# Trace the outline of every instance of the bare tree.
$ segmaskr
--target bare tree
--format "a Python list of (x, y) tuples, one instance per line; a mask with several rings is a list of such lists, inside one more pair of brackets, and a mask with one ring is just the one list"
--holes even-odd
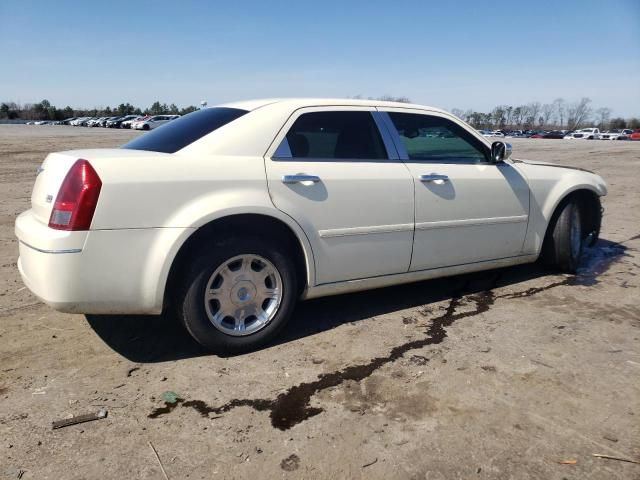
[(554, 100), (553, 104), (555, 108), (559, 122), (561, 129), (564, 125), (564, 121), (566, 112), (566, 108), (564, 99), (562, 98), (558, 98)]
[(411, 100), (407, 97), (402, 96), (400, 97), (395, 97), (391, 95), (386, 94), (376, 99), (382, 101), (388, 101), (404, 103), (411, 103)]
[(529, 114), (529, 107), (525, 105), (517, 106), (513, 111), (513, 120), (521, 130), (524, 126)]
[(556, 109), (555, 104), (544, 104), (541, 108), (541, 117), (543, 120), (542, 124), (546, 126), (547, 125), (549, 125), (549, 123)]
[(611, 113), (611, 108), (603, 107), (596, 110), (595, 114), (597, 115), (598, 123), (598, 128), (603, 129), (608, 128), (609, 126), (610, 117)]
[(572, 104), (567, 108), (567, 123), (569, 128), (573, 129), (578, 128), (589, 119), (592, 111), (591, 107), (588, 105), (591, 103), (591, 99), (587, 97), (583, 97), (580, 101)]
[(494, 128), (498, 128), (501, 129), (505, 127), (506, 123), (506, 106), (500, 105), (494, 108), (491, 113), (491, 120), (493, 124)]
[(505, 107), (505, 123), (509, 126), (511, 127), (513, 122), (513, 107), (509, 105)]
[(451, 111), (452, 114), (462, 120), (464, 120), (465, 116), (465, 114), (463, 110), (458, 108), (453, 108)]
[(536, 121), (539, 115), (541, 108), (540, 102), (532, 102), (527, 105), (527, 124), (531, 126), (535, 126)]

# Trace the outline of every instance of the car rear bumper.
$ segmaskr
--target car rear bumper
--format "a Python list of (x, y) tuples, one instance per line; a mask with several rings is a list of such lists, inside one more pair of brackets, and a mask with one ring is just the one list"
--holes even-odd
[(98, 230), (86, 232), (65, 232), (69, 238), (61, 240), (59, 231), (50, 228), (34, 219), (29, 210), (17, 218), (15, 230), (19, 243), (18, 267), (24, 283), (36, 296), (56, 310), (71, 313), (112, 314), (156, 314), (161, 312), (163, 306), (164, 288), (170, 264), (166, 260), (172, 245), (180, 245), (180, 237), (187, 237), (190, 229), (176, 228), (159, 228), (112, 230)]

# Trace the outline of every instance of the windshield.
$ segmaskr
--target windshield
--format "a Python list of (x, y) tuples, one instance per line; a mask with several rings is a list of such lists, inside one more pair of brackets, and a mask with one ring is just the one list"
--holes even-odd
[(169, 122), (125, 144), (120, 148), (170, 153), (174, 153), (219, 128), (248, 113), (248, 111), (234, 108), (214, 107), (196, 111)]

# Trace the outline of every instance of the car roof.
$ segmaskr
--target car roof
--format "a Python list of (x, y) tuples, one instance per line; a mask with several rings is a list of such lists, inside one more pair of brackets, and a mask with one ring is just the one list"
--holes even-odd
[(405, 108), (426, 109), (446, 113), (444, 110), (428, 106), (416, 104), (377, 100), (357, 99), (343, 98), (273, 98), (269, 99), (260, 99), (232, 102), (216, 105), (218, 107), (236, 108), (251, 111), (268, 105), (279, 104), (279, 106), (295, 109), (306, 107), (321, 106), (359, 106), (378, 107)]

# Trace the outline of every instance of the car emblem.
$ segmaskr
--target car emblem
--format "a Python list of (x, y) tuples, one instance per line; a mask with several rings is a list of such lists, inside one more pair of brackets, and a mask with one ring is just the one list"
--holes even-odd
[(46, 201), (47, 203), (51, 203), (53, 199), (53, 196), (51, 195), (47, 195), (46, 197)]

